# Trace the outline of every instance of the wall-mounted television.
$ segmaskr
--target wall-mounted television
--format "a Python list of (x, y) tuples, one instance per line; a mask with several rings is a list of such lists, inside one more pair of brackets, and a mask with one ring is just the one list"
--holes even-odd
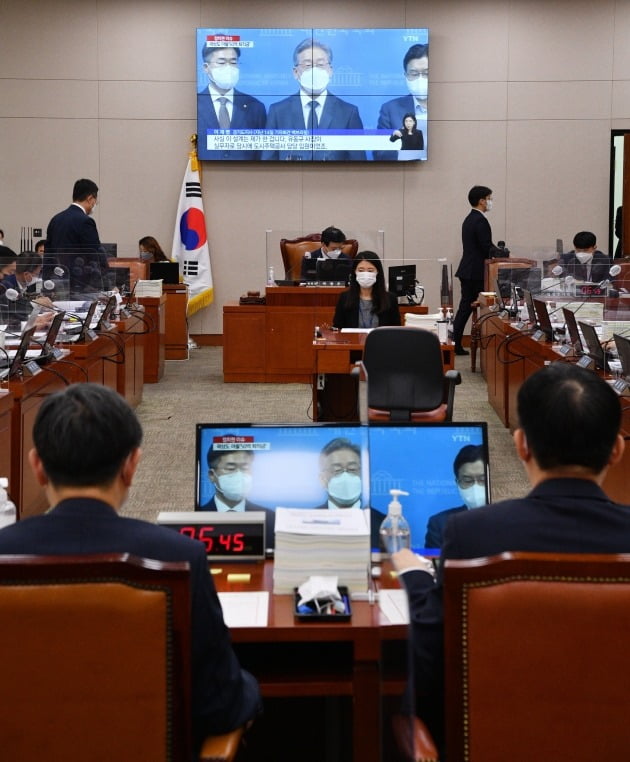
[(380, 162), (427, 160), (427, 114), (429, 33), (427, 28), (399, 29), (290, 29), (198, 28), (196, 68), (198, 155), (202, 160)]

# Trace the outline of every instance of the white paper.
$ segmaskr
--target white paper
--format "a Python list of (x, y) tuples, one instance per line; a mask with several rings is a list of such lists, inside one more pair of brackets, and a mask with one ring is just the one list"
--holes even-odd
[(316, 535), (360, 536), (370, 534), (363, 509), (352, 508), (330, 511), (319, 509), (301, 509), (278, 507), (275, 513), (275, 533), (283, 532), (297, 534)]
[(409, 615), (407, 595), (405, 590), (401, 589), (380, 589), (378, 595), (379, 607), (381, 611), (387, 618), (391, 624), (409, 624)]
[(267, 627), (268, 617), (269, 593), (265, 591), (258, 592), (218, 592), (219, 599), (223, 610), (224, 621), (229, 628), (250, 627)]

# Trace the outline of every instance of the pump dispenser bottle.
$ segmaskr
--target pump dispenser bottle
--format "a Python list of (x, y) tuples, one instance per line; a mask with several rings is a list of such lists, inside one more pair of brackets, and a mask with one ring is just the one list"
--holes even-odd
[(410, 548), (411, 541), (409, 524), (402, 514), (402, 506), (398, 499), (402, 495), (408, 496), (409, 493), (396, 489), (391, 489), (390, 492), (392, 499), (388, 507), (388, 513), (380, 527), (380, 533), (381, 543), (386, 552), (390, 555), (404, 548)]

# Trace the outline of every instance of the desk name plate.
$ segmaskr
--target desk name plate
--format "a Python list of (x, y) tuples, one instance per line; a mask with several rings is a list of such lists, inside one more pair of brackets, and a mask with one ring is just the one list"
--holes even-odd
[(261, 511), (235, 512), (192, 511), (190, 512), (159, 512), (157, 524), (174, 530), (183, 535), (200, 541), (205, 545), (207, 557), (216, 560), (265, 560), (265, 513)]

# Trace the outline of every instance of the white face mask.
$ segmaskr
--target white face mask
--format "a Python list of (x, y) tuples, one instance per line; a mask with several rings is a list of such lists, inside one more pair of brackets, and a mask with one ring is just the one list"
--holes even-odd
[(470, 509), (478, 508), (486, 505), (486, 494), (484, 485), (475, 484), (465, 489), (458, 486), (458, 490), (461, 498), (465, 504)]
[(488, 212), (492, 210), (493, 206), (493, 202), (491, 199), (487, 199), (486, 202), (486, 212)]
[(330, 498), (340, 506), (349, 507), (359, 500), (361, 493), (361, 479), (358, 475), (349, 473), (345, 472), (331, 478), (328, 483), (327, 490)]
[(593, 252), (576, 252), (576, 257), (581, 264), (586, 264), (592, 261), (593, 256)]
[(299, 81), (301, 86), (304, 91), (310, 94), (320, 94), (326, 89), (330, 79), (328, 72), (324, 69), (315, 66), (303, 72), (300, 77)]
[(326, 257), (327, 257), (331, 259), (338, 259), (341, 254), (342, 253), (340, 249), (335, 250), (326, 248), (326, 252), (325, 253)]
[(428, 80), (424, 77), (420, 76), (420, 77), (411, 80), (406, 77), (407, 86), (410, 94), (416, 97), (425, 98), (427, 97), (428, 87)]
[(252, 480), (251, 475), (241, 471), (237, 471), (232, 473), (224, 474), (218, 476), (218, 489), (225, 498), (231, 501), (239, 502), (247, 496), (251, 488)]
[(229, 90), (235, 87), (239, 80), (240, 72), (238, 67), (230, 64), (222, 66), (208, 69), (211, 80), (215, 83), (217, 87), (223, 90)]
[(360, 271), (356, 273), (356, 278), (357, 282), (361, 287), (366, 288), (372, 287), (376, 282), (377, 278), (377, 274), (372, 272), (365, 271), (365, 272)]

